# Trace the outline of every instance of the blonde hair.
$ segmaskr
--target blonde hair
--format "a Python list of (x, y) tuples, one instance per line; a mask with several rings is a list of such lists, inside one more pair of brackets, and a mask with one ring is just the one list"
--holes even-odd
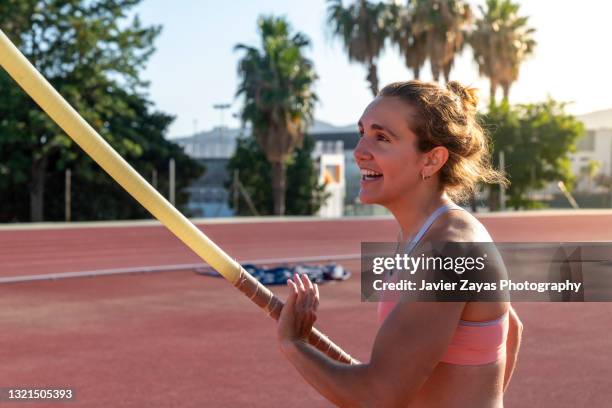
[(453, 200), (462, 201), (470, 197), (475, 190), (477, 183), (482, 182), (490, 184), (497, 183), (507, 185), (508, 181), (503, 174), (492, 167), (490, 157), (490, 140), (478, 122), (476, 114), (478, 100), (477, 89), (465, 86), (456, 81), (451, 81), (444, 87), (437, 83), (413, 80), (392, 83), (384, 87), (378, 95), (384, 97), (396, 97), (405, 102), (414, 109), (410, 124), (411, 129), (418, 138), (417, 147), (422, 152), (426, 152), (437, 146), (444, 146), (449, 152), (448, 160), (440, 170), (440, 185)]

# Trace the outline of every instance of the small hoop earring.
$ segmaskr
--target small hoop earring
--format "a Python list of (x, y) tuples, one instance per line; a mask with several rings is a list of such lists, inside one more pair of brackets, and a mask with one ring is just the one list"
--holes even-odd
[(422, 178), (423, 181), (430, 178), (432, 176), (426, 176), (422, 173), (421, 172)]

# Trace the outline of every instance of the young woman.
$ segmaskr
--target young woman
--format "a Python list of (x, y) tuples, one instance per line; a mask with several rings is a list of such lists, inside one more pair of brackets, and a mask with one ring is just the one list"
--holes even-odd
[[(278, 323), (278, 338), (282, 352), (301, 374), (318, 392), (337, 405), (344, 407), (503, 407), (503, 395), (513, 371), (519, 348), (522, 325), (508, 302), (380, 302), (379, 307), (380, 328), (377, 334), (369, 362), (347, 365), (332, 360), (308, 344), (307, 336), (316, 318), (320, 291), (306, 277), (297, 275), (287, 282), (291, 289)], [(490, 164), (487, 138), (475, 118), (477, 100), (475, 90), (452, 81), (445, 88), (436, 83), (409, 81), (387, 85), (366, 109), (359, 121), (360, 140), (353, 154), (362, 174), (360, 200), (364, 203), (384, 205), (392, 213), (400, 226), (402, 241), (473, 242), (491, 242), (491, 237), (479, 221), (452, 201), (469, 196), (477, 182), (507, 182)]]

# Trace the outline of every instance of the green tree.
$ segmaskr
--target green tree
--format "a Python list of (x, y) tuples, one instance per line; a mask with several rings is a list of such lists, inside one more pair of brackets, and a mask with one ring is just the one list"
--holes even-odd
[[(142, 143), (146, 140), (152, 146), (157, 143), (162, 150), (173, 151), (167, 143), (159, 141), (157, 132), (165, 132), (171, 118), (158, 112), (149, 112), (149, 104), (144, 95), (146, 84), (138, 77), (153, 49), (153, 41), (160, 31), (160, 27), (143, 27), (137, 16), (126, 22), (129, 11), (141, 0), (6, 0), (0, 3), (0, 26), (25, 55), (82, 116), (124, 157), (144, 160), (149, 153)], [(48, 190), (47, 183), (63, 184), (63, 170), (69, 167), (74, 169), (73, 173), (80, 182), (101, 183), (103, 172), (88, 161), (72, 141), (19, 87), (3, 70), (0, 75), (0, 157), (4, 164), (3, 171), (8, 177), (0, 179), (0, 194), (10, 196), (12, 200), (2, 200), (0, 215), (4, 220), (21, 220), (42, 221), (47, 207), (54, 219), (63, 201), (63, 190)], [(115, 207), (96, 204), (103, 198), (93, 200), (89, 196), (83, 200), (83, 205), (80, 209), (94, 218), (99, 218), (91, 208), (97, 205), (103, 213), (100, 217), (112, 217), (112, 208), (124, 208), (125, 199)], [(136, 135), (135, 131), (151, 132)], [(45, 198), (55, 200), (46, 204)], [(154, 120), (148, 125), (144, 120)]]
[(385, 46), (385, 42), (390, 33), (388, 25), (390, 8), (385, 2), (372, 2), (365, 0), (358, 0), (345, 8), (340, 0), (328, 0), (327, 20), (334, 35), (340, 38), (348, 55), (349, 61), (354, 61), (366, 65), (368, 69), (366, 79), (369, 83), (372, 94), (376, 96), (379, 90), (379, 82), (377, 70), (377, 61)]
[[(499, 152), (503, 151), (507, 176), (511, 183), (507, 192), (509, 205), (517, 209), (537, 207), (541, 204), (528, 198), (528, 191), (544, 188), (548, 183), (562, 181), (571, 188), (574, 179), (568, 154), (575, 151), (575, 143), (584, 131), (583, 123), (565, 112), (566, 103), (555, 101), (549, 98), (545, 102), (513, 106), (504, 101), (497, 105), (491, 105), (488, 113), (482, 117), (484, 126), (489, 130), (493, 143), (493, 164), (499, 167)], [(493, 187), (493, 208), (497, 197), (497, 187)]]
[(240, 81), (237, 96), (244, 96), (244, 102), (241, 114), (242, 122), (250, 122), (254, 137), (272, 167), (272, 184), (275, 215), (284, 215), (286, 207), (285, 199), (286, 185), (286, 164), (296, 148), (302, 146), (303, 136), (308, 124), (312, 122), (314, 105), (317, 99), (312, 87), (317, 78), (312, 62), (303, 55), (304, 50), (311, 42), (301, 33), (291, 34), (291, 27), (284, 18), (262, 17), (257, 21), (261, 38), (261, 49), (241, 44), (237, 45), (234, 49), (245, 52), (238, 65)]
[(419, 79), (421, 70), (427, 59), (427, 34), (421, 29), (415, 33), (415, 27), (420, 27), (415, 18), (412, 7), (403, 6), (397, 3), (392, 3), (389, 7), (389, 19), (387, 23), (390, 33), (390, 39), (398, 48), (399, 52), (403, 56), (406, 67), (412, 71), (415, 79)]
[(518, 15), (519, 5), (509, 0), (487, 0), (485, 7), (479, 6), (480, 16), (475, 22), (475, 27), (469, 37), (469, 42), (473, 51), (475, 60), (479, 68), (480, 75), (490, 79), (490, 102), (495, 104), (495, 97), (498, 86), (502, 87), (504, 99), (508, 99), (511, 85), (518, 79), (521, 64), (534, 52), (536, 44), (534, 37), (535, 29), (528, 26), (528, 17), (522, 17)]
[(471, 10), (468, 4), (462, 0), (411, 0), (409, 4), (409, 11), (412, 15), (411, 22), (411, 31), (417, 45), (417, 51), (426, 43), (426, 50), (434, 80), (438, 81), (442, 74), (448, 83), (455, 57), (463, 50), (465, 34), (471, 21)]
[[(178, 145), (165, 139), (167, 128), (173, 120), (171, 116), (151, 109), (151, 103), (141, 96), (121, 92), (113, 97), (123, 102), (121, 115), (114, 115), (105, 119), (109, 125), (109, 132), (121, 137), (120, 143), (129, 144), (132, 148), (126, 150), (124, 157), (140, 174), (150, 181), (153, 171), (157, 171), (157, 190), (168, 198), (169, 190), (169, 162), (172, 157), (176, 165), (176, 206), (188, 215), (185, 207), (189, 198), (186, 187), (203, 172), (204, 167), (187, 156)], [(75, 220), (108, 219), (138, 219), (151, 217), (149, 213), (120, 186), (104, 172), (85, 154), (78, 154), (75, 159), (57, 168), (69, 167), (73, 169), (73, 203), (72, 210)], [(46, 215), (49, 220), (60, 220), (64, 218), (63, 193), (64, 184), (63, 172), (50, 172), (46, 194)], [(53, 200), (54, 196), (62, 198)]]
[[(227, 169), (230, 178), (224, 185), (229, 191), (233, 192), (233, 176), (235, 171), (238, 171), (240, 183), (244, 186), (245, 190), (250, 197), (257, 211), (261, 215), (273, 215), (272, 171), (271, 166), (254, 137), (245, 137), (237, 139), (236, 151), (228, 162)], [(228, 199), (229, 205), (237, 215), (252, 215), (241, 195), (238, 205), (238, 212), (235, 207), (233, 195), (231, 193)]]
[(325, 192), (325, 185), (318, 185), (318, 175), (312, 159), (312, 152), (316, 143), (313, 138), (309, 136), (305, 136), (302, 148), (296, 150), (288, 166), (287, 173), (288, 184), (287, 193), (287, 213), (293, 215), (314, 215), (324, 203), (328, 196)]
[[(238, 171), (240, 181), (260, 215), (273, 215), (273, 192), (271, 186), (272, 171), (270, 163), (266, 159), (254, 137), (238, 138), (236, 151), (229, 161), (227, 166), (228, 174), (233, 175), (234, 171)], [(287, 163), (287, 180), (286, 213), (290, 215), (313, 215), (318, 211), (326, 198), (323, 185), (319, 185), (315, 166), (311, 158), (311, 154), (314, 147), (314, 141), (311, 137), (306, 135), (302, 147), (295, 150)], [(251, 215), (250, 210), (241, 195), (238, 205), (237, 215)], [(233, 180), (229, 179), (224, 185), (228, 189), (232, 187)], [(230, 196), (228, 202), (230, 207), (234, 209), (234, 198)]]

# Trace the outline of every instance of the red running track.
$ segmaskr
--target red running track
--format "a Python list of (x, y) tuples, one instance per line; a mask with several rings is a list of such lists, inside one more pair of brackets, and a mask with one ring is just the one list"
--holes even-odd
[[(278, 352), (274, 339), (274, 324), (221, 278), (204, 277), (189, 271), (150, 274), (140, 274), (7, 284), (0, 285), (0, 387), (26, 387), (61, 386), (74, 388), (77, 402), (69, 407), (210, 407), (261, 406), (324, 407), (330, 405), (304, 383)], [(517, 371), (506, 397), (507, 407), (607, 407), (612, 399), (612, 341), (607, 331), (612, 325), (612, 308), (608, 303), (567, 304), (514, 304), (525, 323), (524, 342)], [(199, 261), (161, 226), (0, 231), (0, 277), (136, 266), (190, 263)], [(358, 253), (361, 240), (394, 240), (397, 230), (392, 220), (349, 220), (217, 224), (201, 225), (204, 232), (233, 256), (240, 259), (334, 255)], [(358, 358), (366, 360), (377, 328), (375, 317), (375, 305), (360, 303), (358, 272), (349, 281), (324, 285), (318, 327)], [(497, 241), (612, 241), (612, 215), (512, 216), (481, 219)], [(342, 262), (355, 273), (359, 270), (358, 261)], [(287, 291), (277, 286), (274, 290), (284, 297)]]

